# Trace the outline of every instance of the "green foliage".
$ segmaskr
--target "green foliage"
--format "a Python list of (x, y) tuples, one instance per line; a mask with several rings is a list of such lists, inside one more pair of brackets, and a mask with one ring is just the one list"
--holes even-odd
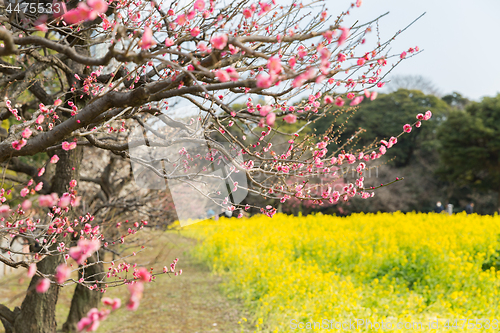
[(484, 190), (500, 191), (500, 93), (495, 97), (486, 97), (480, 103), (475, 102), (468, 105), (464, 111), (457, 110), (450, 113), (448, 118), (439, 129), (438, 137), (442, 145), (440, 152), (443, 166), (439, 172), (443, 178), (464, 185), (469, 185)]
[(444, 101), (449, 105), (454, 108), (462, 110), (467, 106), (470, 102), (467, 98), (463, 97), (460, 93), (456, 92), (452, 92), (454, 93), (446, 95), (441, 99)]

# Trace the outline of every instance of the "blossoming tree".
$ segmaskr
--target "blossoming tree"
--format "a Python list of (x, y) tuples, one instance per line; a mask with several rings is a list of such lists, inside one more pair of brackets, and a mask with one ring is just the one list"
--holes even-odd
[[(20, 260), (15, 260), (8, 245), (1, 250), (0, 261), (14, 268), (26, 268), (32, 280), (21, 307), (12, 310), (0, 304), (0, 318), (7, 332), (56, 332), (55, 309), (59, 287), (78, 284), (65, 330), (94, 330), (110, 312), (120, 307), (121, 300), (102, 299), (105, 307), (98, 311), (100, 297), (90, 297), (88, 292), (101, 293), (109, 287), (126, 284), (130, 292), (127, 308), (137, 309), (143, 290), (142, 283), (152, 281), (156, 273), (121, 262), (109, 262), (109, 273), (103, 271), (104, 257), (100, 251), (120, 242), (146, 225), (146, 221), (137, 222), (123, 234), (105, 234), (102, 219), (85, 211), (80, 202), (81, 182), (96, 181), (81, 175), (81, 170), (90, 160), (88, 149), (105, 151), (118, 159), (142, 168), (162, 179), (193, 188), (209, 202), (222, 210), (249, 209), (251, 204), (240, 204), (231, 193), (241, 190), (280, 200), (284, 205), (289, 198), (333, 203), (357, 196), (369, 198), (376, 187), (365, 187), (363, 175), (367, 163), (380, 157), (398, 141), (397, 137), (430, 118), (431, 113), (419, 114), (413, 125), (405, 124), (403, 132), (360, 150), (350, 151), (348, 141), (332, 152), (328, 148), (330, 143), (338, 143), (339, 129), (334, 127), (320, 135), (301, 135), (302, 130), (328, 113), (332, 105), (354, 107), (364, 99), (376, 99), (376, 89), (384, 85), (385, 67), (392, 58), (388, 53), (389, 42), (374, 36), (371, 48), (367, 45), (380, 17), (363, 24), (346, 25), (343, 20), (362, 3), (358, 0), (336, 17), (332, 17), (320, 1), (298, 2), (282, 5), (273, 0), (254, 3), (247, 0), (224, 2), (199, 0), (193, 1), (90, 0), (69, 2), (29, 0), (22, 5), (6, 2), (0, 30), (0, 86), (2, 90), (0, 160), (4, 180), (0, 195), (0, 237), (4, 239), (21, 238), (30, 243), (30, 251)], [(359, 177), (339, 190), (322, 183), (319, 192), (317, 177), (328, 178), (335, 185), (342, 176), (338, 166), (352, 164)], [(180, 146), (177, 154), (142, 156), (141, 150)], [(215, 178), (229, 184), (226, 197), (218, 189), (202, 190), (203, 184)], [(205, 174), (199, 171), (222, 161), (229, 166), (222, 174)], [(394, 56), (394, 64), (419, 52), (418, 47), (411, 47)], [(78, 265), (79, 279), (70, 279), (69, 259)], [(284, 124), (301, 124), (293, 134), (279, 128)], [(163, 131), (148, 121), (157, 118), (172, 131)], [(256, 207), (270, 217), (277, 211), (273, 206)], [(129, 139), (132, 127), (145, 135)], [(266, 98), (265, 105), (253, 103), (256, 95)], [(164, 272), (177, 274), (174, 261)], [(101, 178), (97, 181), (105, 191), (109, 184)], [(246, 182), (234, 181), (236, 174), (243, 175)], [(175, 172), (168, 172), (165, 164), (172, 164)], [(282, 138), (274, 148), (271, 141), (278, 137)], [(243, 108), (233, 108), (234, 103), (243, 103)], [(207, 151), (195, 149), (200, 145), (207, 147)], [(174, 119), (179, 110), (184, 117)], [(299, 103), (291, 100), (306, 96)], [(132, 172), (132, 165), (123, 167)]]

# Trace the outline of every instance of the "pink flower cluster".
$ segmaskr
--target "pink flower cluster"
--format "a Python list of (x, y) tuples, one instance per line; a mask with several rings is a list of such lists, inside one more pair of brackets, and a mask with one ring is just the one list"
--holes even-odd
[(151, 274), (146, 268), (142, 267), (138, 269), (135, 269), (133, 274), (136, 279), (138, 279), (143, 282), (150, 282), (151, 280), (152, 275)]
[(221, 34), (219, 35), (213, 36), (210, 41), (210, 42), (215, 49), (221, 50), (225, 48), (227, 44), (228, 40), (228, 36), (225, 34)]
[(133, 281), (128, 285), (129, 293), (130, 291), (130, 296), (129, 300), (127, 304), (127, 309), (133, 311), (137, 310), (143, 295), (144, 286), (142, 282), (139, 282)]
[[(142, 38), (139, 42), (138, 45), (143, 49), (148, 49), (153, 46), (157, 44), (156, 43), (153, 39), (153, 36), (152, 29), (148, 27), (145, 27), (144, 32)], [(165, 41), (166, 45), (167, 47), (167, 41)]]
[[(417, 128), (421, 126), (421, 120), (425, 120), (424, 121), (428, 120), (432, 117), (432, 113), (429, 109), (425, 114), (421, 114), (421, 113), (416, 116), (417, 120), (418, 120), (415, 124), (415, 125)], [(412, 126), (409, 124), (405, 124), (403, 127), (404, 132), (409, 133), (412, 131)]]
[(219, 81), (223, 82), (232, 81), (236, 81), (239, 79), (239, 75), (237, 71), (232, 67), (227, 67), (229, 68), (217, 70), (215, 74)]
[(75, 149), (77, 147), (77, 143), (76, 142), (72, 142), (70, 143), (65, 141), (63, 142), (62, 143), (62, 149), (67, 151), (70, 150)]
[(69, 277), (71, 273), (71, 268), (69, 267), (65, 264), (62, 264), (57, 267), (55, 277), (57, 283), (61, 284), (65, 282)]
[(74, 24), (79, 23), (85, 21), (90, 21), (96, 19), (99, 14), (103, 14), (107, 11), (108, 5), (104, 0), (87, 0), (87, 4), (80, 2), (76, 8), (69, 11), (63, 14), (63, 20), (70, 24)]
[(69, 248), (69, 254), (79, 265), (83, 264), (85, 260), (89, 257), (101, 247), (101, 244), (99, 240), (91, 239), (92, 240), (84, 239), (80, 239), (77, 246)]
[(110, 313), (110, 310), (106, 309), (100, 310), (100, 312), (97, 308), (93, 308), (88, 311), (86, 318), (85, 316), (78, 322), (77, 327), (78, 331), (85, 331), (87, 332), (96, 331), (100, 324), (100, 322), (106, 319)]
[(47, 278), (43, 278), (39, 280), (36, 287), (36, 292), (39, 293), (43, 293), (47, 292), (50, 287), (50, 280)]

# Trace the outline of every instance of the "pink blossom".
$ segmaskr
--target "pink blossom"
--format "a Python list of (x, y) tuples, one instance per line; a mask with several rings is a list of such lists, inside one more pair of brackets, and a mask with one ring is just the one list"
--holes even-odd
[(37, 294), (38, 293), (45, 293), (50, 287), (50, 281), (48, 278), (44, 278), (40, 280), (39, 281), (37, 284), (36, 289)]
[(350, 104), (352, 106), (354, 106), (360, 104), (364, 98), (363, 96), (358, 96), (354, 98)]
[(69, 206), (71, 201), (71, 197), (68, 193), (64, 193), (60, 200), (59, 199), (58, 205), (59, 207), (64, 208), (68, 207)]
[(36, 264), (34, 263), (30, 264), (30, 265), (28, 269), (27, 276), (30, 278), (34, 276), (36, 272), (37, 268)]
[(35, 29), (42, 32), (46, 32), (50, 30), (49, 29), (45, 23), (40, 23), (36, 25), (35, 24)]
[(416, 119), (421, 120), (425, 119), (424, 118), (424, 115), (422, 113), (418, 113), (420, 114), (417, 114)]
[(70, 150), (75, 149), (77, 145), (77, 144), (78, 143), (74, 142), (69, 143), (65, 141), (62, 144), (62, 149), (67, 151)]
[(357, 0), (356, 2), (356, 6), (359, 7), (361, 6), (362, 2), (362, 0)]
[(295, 115), (291, 114), (287, 114), (283, 119), (288, 123), (295, 123), (297, 119), (297, 117)]
[(100, 321), (105, 320), (108, 315), (109, 315), (110, 311), (106, 309), (100, 311), (96, 308), (91, 308), (88, 313), (86, 317), (84, 317), (78, 322), (77, 327), (78, 331), (81, 331), (86, 330), (87, 332), (96, 331), (100, 324)]
[(279, 74), (282, 70), (281, 62), (280, 61), (279, 57), (275, 56), (272, 57), (268, 59), (267, 67), (272, 73)]
[(324, 103), (327, 104), (333, 104), (334, 102), (334, 100), (332, 96), (327, 95), (327, 96), (324, 97)]
[(300, 74), (293, 80), (292, 85), (295, 88), (299, 87), (303, 85), (307, 79), (304, 74)]
[(216, 73), (215, 72), (217, 78), (222, 82), (226, 82), (230, 80), (230, 77), (228, 73), (224, 70), (217, 70)]
[(371, 93), (371, 95), (370, 100), (372, 101), (376, 99), (378, 95), (378, 92), (375, 91)]
[(239, 78), (239, 74), (236, 70), (236, 69), (232, 67), (228, 67), (226, 70), (229, 76), (231, 81), (237, 81)]
[(422, 125), (421, 121), (417, 121), (415, 125), (417, 128), (421, 127), (421, 123)]
[(266, 116), (268, 113), (272, 111), (272, 107), (268, 105), (264, 106), (263, 106), (260, 111), (260, 115), (262, 116)]
[(202, 52), (206, 52), (208, 49), (206, 44), (202, 42), (201, 42), (197, 44), (197, 48)]
[(70, 24), (74, 24), (79, 23), (85, 20), (88, 16), (88, 12), (79, 8), (76, 8), (69, 11), (62, 15), (62, 16), (64, 20), (65, 21)]
[(260, 74), (256, 76), (257, 83), (257, 87), (260, 88), (269, 88), (272, 84), (272, 77), (266, 74)]
[(254, 12), (254, 10), (253, 12), (250, 8), (246, 8), (243, 10), (243, 14), (247, 19), (252, 17), (252, 16)]
[(178, 15), (175, 21), (178, 25), (182, 26), (186, 24), (187, 23), (187, 19), (185, 14), (181, 14), (179, 15)]
[(48, 30), (47, 26), (45, 24), (48, 18), (48, 16), (44, 14), (40, 16), (33, 24), (35, 28), (36, 29), (43, 32), (47, 32)]
[(428, 120), (432, 117), (432, 113), (429, 109), (428, 112), (427, 110), (424, 116), (424, 120)]
[(269, 3), (259, 2), (260, 8), (261, 6), (261, 11), (259, 12), (259, 16), (262, 15), (271, 10), (271, 5)]
[(70, 268), (65, 264), (61, 264), (57, 267), (55, 277), (57, 283), (61, 284), (65, 282), (69, 277), (71, 273), (71, 268)]
[(107, 305), (112, 306), (112, 310), (114, 311), (121, 307), (121, 299), (117, 298), (112, 299), (107, 297), (105, 297), (102, 299), (102, 303), (105, 305)]
[[(196, 15), (196, 11), (192, 10), (188, 12), (186, 17), (187, 17), (188, 20), (192, 20)], [(188, 21), (187, 23), (189, 23)]]
[(148, 49), (153, 46), (157, 44), (156, 43), (153, 39), (152, 31), (151, 28), (147, 27), (145, 27), (143, 35), (141, 41), (137, 44), (143, 49)]
[(35, 121), (37, 125), (38, 123), (39, 125), (43, 123), (44, 119), (44, 115), (39, 115)]
[(403, 51), (400, 55), (401, 60), (402, 59), (406, 58), (407, 53), (405, 52), (407, 51)]
[(340, 46), (345, 43), (345, 42), (349, 36), (350, 32), (350, 29), (346, 27), (340, 27), (338, 28), (342, 31), (340, 36), (338, 40), (338, 45)]
[(32, 202), (29, 200), (24, 200), (21, 205), (21, 206), (23, 210), (24, 211), (25, 211), (29, 210), (32, 206)]
[(403, 127), (404, 132), (409, 133), (411, 132), (412, 128), (410, 124), (405, 124)]
[(331, 42), (335, 34), (335, 32), (330, 30), (329, 30), (324, 33), (323, 32), (323, 37), (329, 41), (327, 42)]
[(76, 197), (71, 199), (71, 203), (70, 201), (72, 207), (76, 207), (80, 205), (81, 197), (82, 196), (76, 196)]
[(50, 163), (53, 163), (54, 164), (58, 162), (59, 161), (59, 157), (57, 155), (53, 155), (51, 158)]
[(92, 325), (92, 321), (91, 319), (87, 317), (83, 317), (78, 323), (77, 325), (77, 329), (79, 332), (82, 331), (87, 328), (87, 332), (92, 331), (90, 328)]
[(198, 27), (193, 28), (190, 32), (191, 36), (195, 37), (199, 35), (200, 33), (200, 28)]
[(288, 62), (289, 66), (293, 69), (296, 63), (296, 58), (294, 57), (290, 57), (292, 58), (289, 58)]
[(95, 11), (100, 14), (102, 14), (106, 12), (107, 11), (108, 5), (105, 1), (101, 0), (87, 0), (87, 4)]
[(204, 0), (196, 0), (194, 4), (194, 9), (195, 9), (199, 11), (203, 11), (205, 8), (205, 4)]
[(59, 199), (56, 193), (54, 193), (50, 195), (42, 195), (38, 198), (40, 207), (53, 207), (55, 204)]
[(80, 265), (89, 257), (100, 248), (101, 245), (99, 240), (80, 239), (76, 247), (71, 247), (69, 251), (69, 255)]
[(134, 282), (130, 284), (129, 283), (128, 287), (130, 294), (131, 294), (127, 305), (127, 309), (134, 311), (138, 308), (140, 300), (141, 300), (143, 292), (144, 287), (142, 282)]
[(0, 216), (4, 216), (8, 215), (8, 214), (10, 211), (10, 207), (7, 205), (1, 205), (0, 208)]
[(26, 188), (23, 188), (20, 192), (21, 197), (25, 197), (28, 193), (29, 195), (29, 189), (25, 187)]
[(175, 43), (172, 39), (168, 38), (166, 38), (165, 41), (165, 46), (168, 47), (169, 47), (175, 44)]
[(45, 170), (45, 168), (43, 167), (39, 170), (38, 175), (38, 177), (40, 177), (44, 174)]
[(22, 133), (23, 138), (28, 139), (32, 134), (32, 132), (29, 127), (28, 127), (24, 129)]
[(23, 139), (22, 139), (18, 141), (16, 140), (12, 142), (12, 146), (15, 150), (19, 150), (26, 145), (27, 141)]
[(335, 104), (338, 106), (343, 106), (345, 102), (344, 101), (341, 97), (337, 97), (335, 101)]
[(268, 126), (274, 126), (275, 120), (276, 118), (276, 114), (274, 113), (269, 113), (266, 117), (266, 122)]
[(150, 282), (151, 278), (151, 274), (150, 273), (146, 268), (142, 267), (137, 270), (136, 275), (139, 279), (140, 281), (145, 282)]
[(220, 50), (224, 49), (226, 47), (228, 40), (228, 36), (225, 34), (220, 34), (222, 35), (217, 35), (212, 37), (210, 41), (213, 47)]
[(303, 45), (300, 45), (298, 49), (297, 55), (299, 59), (301, 59), (305, 57), (306, 56), (308, 52), (307, 51)]

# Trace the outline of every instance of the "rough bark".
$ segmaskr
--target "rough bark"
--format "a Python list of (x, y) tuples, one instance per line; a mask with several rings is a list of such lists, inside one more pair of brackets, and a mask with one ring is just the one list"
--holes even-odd
[[(52, 284), (47, 292), (38, 294), (35, 290), (37, 284), (41, 278), (38, 276), (34, 276), (30, 283), (27, 294), (21, 306), (21, 310), (19, 314), (15, 319), (14, 328), (14, 333), (51, 333), (56, 332), (57, 325), (55, 315), (55, 309), (59, 292), (59, 288), (56, 284)], [(48, 274), (53, 274), (60, 263), (62, 263), (62, 256), (49, 256), (37, 263), (37, 269), (43, 273)]]
[(18, 306), (13, 312), (4, 305), (0, 304), (0, 321), (3, 325), (5, 330), (5, 333), (13, 333), (14, 328), (13, 325), (14, 324), (16, 311), (18, 312), (19, 310)]
[[(86, 287), (79, 284), (76, 287), (72, 298), (70, 310), (66, 321), (63, 326), (63, 332), (77, 332), (77, 324), (81, 318), (85, 316), (91, 308), (95, 308), (99, 307), (102, 296), (99, 283), (97, 283), (98, 289), (90, 290)], [(102, 279), (104, 275), (104, 267), (102, 263), (99, 263), (86, 268), (84, 272), (81, 268), (79, 271), (79, 279), (83, 277), (85, 279), (85, 283), (91, 286), (96, 285), (95, 281), (98, 281)], [(97, 260), (97, 253), (96, 253), (87, 259), (88, 263), (95, 263)], [(104, 255), (103, 251), (99, 251), (99, 256)]]
[[(57, 328), (55, 310), (59, 292), (59, 287), (54, 282), (46, 293), (37, 293), (35, 289), (38, 282), (41, 278), (35, 275), (31, 281), (26, 296), (16, 317), (13, 325), (15, 333), (55, 333)], [(81, 147), (70, 151), (58, 150), (56, 152), (60, 159), (56, 167), (56, 172), (53, 178), (51, 190), (60, 195), (68, 190), (69, 186), (69, 182), (73, 179), (78, 179), (78, 171), (82, 156), (82, 152)], [(37, 263), (37, 269), (44, 274), (54, 274), (58, 265), (63, 262), (63, 256), (48, 256)], [(57, 247), (59, 241), (66, 241), (69, 239), (61, 239), (52, 246)]]

